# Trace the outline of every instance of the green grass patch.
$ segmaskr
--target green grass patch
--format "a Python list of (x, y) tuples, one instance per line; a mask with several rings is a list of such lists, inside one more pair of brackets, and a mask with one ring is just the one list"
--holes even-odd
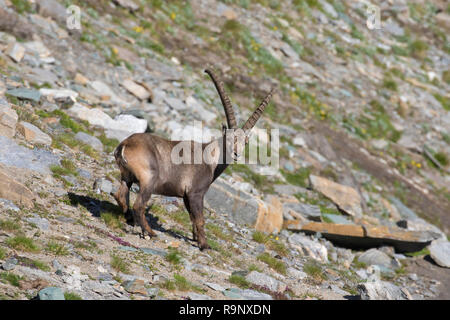
[(40, 249), (34, 241), (34, 240), (25, 236), (16, 236), (6, 240), (6, 242), (10, 247), (15, 249), (17, 250), (29, 252), (38, 252), (41, 250)]
[(175, 248), (169, 247), (168, 249), (168, 253), (165, 257), (165, 260), (169, 262), (174, 265), (179, 265), (181, 262), (182, 256), (180, 252)]
[(279, 273), (285, 275), (286, 273), (286, 266), (283, 261), (280, 260), (270, 256), (268, 253), (262, 253), (256, 258), (259, 260), (265, 263), (270, 267)]
[(1, 260), (5, 259), (6, 255), (7, 254), (5, 249), (1, 247), (0, 248), (0, 260)]
[(58, 256), (65, 256), (69, 254), (69, 250), (62, 244), (58, 243), (54, 241), (50, 241), (47, 243), (46, 250), (46, 251)]
[(315, 261), (311, 260), (304, 264), (303, 269), (303, 271), (315, 280), (320, 281), (326, 280), (327, 278), (326, 274), (323, 271), (321, 266)]
[(65, 292), (64, 294), (65, 300), (83, 300), (78, 294), (71, 292)]
[(0, 273), (0, 280), (4, 283), (8, 283), (14, 286), (19, 287), (19, 281), (23, 279), (24, 278), (20, 276), (9, 272), (4, 272)]
[(119, 271), (123, 273), (129, 273), (129, 263), (121, 257), (117, 255), (113, 254), (111, 256), (110, 264), (113, 269), (117, 271)]
[(404, 254), (407, 256), (412, 257), (425, 256), (430, 254), (430, 252), (428, 248), (425, 248), (421, 250), (416, 252), (410, 252)]
[(1, 230), (10, 231), (16, 231), (20, 229), (21, 228), (19, 223), (15, 221), (11, 220), (0, 220), (0, 228)]
[(434, 93), (434, 97), (440, 102), (442, 106), (445, 110), (450, 111), (450, 99), (447, 98), (441, 95), (436, 93), (435, 95)]
[(242, 275), (238, 275), (234, 274), (236, 275), (231, 275), (228, 279), (229, 282), (243, 289), (248, 289), (250, 286), (250, 284)]
[(309, 168), (301, 168), (294, 172), (289, 172), (282, 169), (280, 170), (283, 176), (284, 176), (288, 183), (306, 188), (309, 184), (309, 177), (311, 173), (311, 169)]

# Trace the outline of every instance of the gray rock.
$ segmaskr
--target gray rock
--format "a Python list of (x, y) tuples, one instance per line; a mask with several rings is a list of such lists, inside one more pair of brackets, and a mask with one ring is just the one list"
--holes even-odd
[(49, 222), (48, 220), (44, 218), (40, 218), (38, 215), (34, 214), (33, 213), (33, 217), (29, 218), (26, 218), (26, 221), (35, 225), (41, 230), (45, 231), (49, 229)]
[(0, 198), (0, 206), (6, 210), (10, 210), (15, 212), (19, 212), (20, 210), (20, 208), (15, 205), (11, 200), (5, 199)]
[(397, 286), (391, 283), (383, 281), (377, 281), (375, 282), (369, 282), (358, 285), (357, 289), (361, 296), (361, 300), (405, 300), (409, 299), (407, 291), (401, 289)]
[(88, 171), (81, 168), (79, 168), (78, 167), (77, 172), (79, 175), (80, 176), (84, 178), (89, 179), (91, 178), (91, 173)]
[(61, 24), (65, 24), (66, 22), (67, 15), (66, 8), (56, 0), (39, 0), (41, 1), (37, 1), (37, 10), (39, 14), (45, 17), (49, 17)]
[(150, 298), (154, 298), (154, 297), (158, 296), (159, 292), (159, 288), (148, 288), (147, 290), (147, 294)]
[(2, 269), (6, 271), (10, 271), (14, 269), (18, 263), (18, 260), (16, 258), (12, 257), (11, 257), (6, 260), (6, 261), (2, 263)]
[(448, 268), (450, 268), (450, 242), (448, 241), (434, 241), (429, 247), (430, 255), (433, 260), (440, 266)]
[(179, 111), (184, 110), (188, 108), (186, 104), (181, 101), (180, 99), (171, 97), (167, 97), (166, 96), (165, 101), (172, 109)]
[(16, 89), (12, 89), (7, 91), (6, 94), (19, 98), (19, 99), (30, 100), (37, 102), (39, 102), (41, 97), (41, 93), (37, 90), (24, 88), (18, 88)]
[(61, 288), (55, 287), (48, 287), (39, 291), (38, 298), (39, 296), (39, 300), (65, 300), (64, 294)]
[[(324, 219), (326, 219), (330, 221), (332, 222), (330, 223), (341, 224), (353, 224), (353, 222), (349, 220), (342, 215), (332, 214), (323, 214)], [(325, 221), (327, 220), (323, 220)]]
[(408, 219), (414, 219), (418, 218), (414, 211), (413, 211), (404, 205), (400, 200), (396, 198), (391, 196), (389, 199), (394, 205), (397, 209), (399, 213), (403, 218)]
[(261, 273), (257, 271), (252, 271), (246, 276), (246, 280), (251, 283), (255, 285), (268, 288), (270, 291), (277, 292), (284, 292), (287, 288), (286, 284), (283, 283), (263, 273)]
[(210, 298), (209, 296), (196, 293), (192, 292), (188, 292), (188, 294), (187, 294), (190, 300), (211, 300), (211, 296)]
[(97, 138), (86, 133), (80, 131), (75, 135), (75, 139), (76, 139), (81, 142), (90, 146), (95, 150), (100, 152), (103, 151), (103, 143)]
[(89, 281), (84, 281), (82, 284), (82, 288), (85, 290), (91, 291), (102, 295), (114, 293), (115, 289), (109, 285), (108, 284), (96, 281), (88, 280)]
[(163, 257), (165, 257), (167, 254), (167, 252), (162, 250), (149, 248), (140, 248), (140, 250), (147, 254), (156, 255)]
[(209, 282), (205, 282), (205, 285), (216, 291), (220, 291), (221, 292), (227, 289), (225, 289), (225, 288), (218, 284)]
[(312, 240), (308, 237), (300, 234), (294, 233), (288, 239), (289, 244), (303, 254), (317, 260), (324, 262), (328, 262), (328, 252), (326, 247), (321, 244), (317, 241)]
[(398, 267), (398, 264), (390, 257), (385, 253), (377, 249), (373, 248), (368, 250), (359, 256), (358, 261), (366, 264), (367, 266), (374, 265), (382, 266), (389, 269), (394, 269)]
[(101, 179), (97, 179), (94, 183), (93, 189), (98, 193), (103, 192), (109, 194), (112, 192), (113, 188), (112, 182), (104, 178), (99, 178)]
[(303, 279), (307, 277), (307, 274), (304, 272), (294, 268), (290, 267), (289, 267), (287, 271), (290, 276), (298, 280), (299, 280)]
[(235, 288), (230, 288), (222, 292), (225, 296), (231, 299), (248, 300), (273, 300), (273, 299), (270, 295), (253, 290), (249, 289), (244, 289), (246, 290)]
[(303, 216), (309, 220), (313, 221), (317, 221), (320, 222), (321, 220), (321, 212), (319, 207), (318, 206), (300, 203), (284, 203), (283, 206), (283, 211), (287, 211), (288, 212), (292, 210), (293, 211)]

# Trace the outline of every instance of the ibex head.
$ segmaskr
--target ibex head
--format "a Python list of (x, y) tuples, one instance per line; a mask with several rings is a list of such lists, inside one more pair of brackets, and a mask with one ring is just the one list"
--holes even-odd
[(269, 103), (275, 89), (273, 88), (241, 128), (238, 128), (235, 115), (230, 101), (224, 90), (223, 83), (214, 73), (211, 69), (206, 69), (205, 71), (211, 78), (217, 90), (224, 108), (228, 126), (222, 125), (222, 130), (224, 145), (224, 155), (226, 155), (226, 159), (233, 159), (233, 161), (237, 161), (243, 153), (246, 145), (249, 141), (251, 131)]

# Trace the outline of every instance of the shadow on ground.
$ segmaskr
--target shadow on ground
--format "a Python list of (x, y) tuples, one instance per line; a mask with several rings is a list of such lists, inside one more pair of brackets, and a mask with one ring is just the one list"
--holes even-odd
[[(106, 200), (100, 200), (89, 196), (81, 195), (70, 192), (67, 193), (69, 198), (71, 206), (76, 206), (80, 205), (84, 207), (95, 217), (99, 218), (101, 217), (101, 213), (106, 212), (113, 214), (119, 217), (123, 215), (123, 214), (119, 206), (112, 203)], [(149, 209), (147, 209), (146, 214), (146, 218), (151, 228), (154, 230), (170, 235), (170, 236), (179, 240), (190, 241), (197, 242), (192, 239), (178, 233), (170, 229), (165, 229), (160, 222), (158, 218), (150, 214)], [(130, 228), (133, 227), (131, 222), (127, 220), (128, 227), (123, 229), (126, 232), (130, 233)], [(140, 233), (140, 228), (136, 227), (136, 231), (138, 228)]]

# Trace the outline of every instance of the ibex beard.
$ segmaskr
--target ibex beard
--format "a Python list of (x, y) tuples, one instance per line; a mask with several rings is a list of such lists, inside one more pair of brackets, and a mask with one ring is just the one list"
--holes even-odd
[[(149, 133), (134, 134), (122, 141), (116, 149), (114, 153), (121, 175), (121, 184), (117, 192), (113, 195), (127, 218), (133, 224), (137, 224), (141, 227), (143, 235), (156, 236), (145, 218), (145, 211), (146, 205), (152, 194), (183, 198), (185, 206), (192, 222), (193, 238), (198, 244), (201, 250), (209, 248), (205, 235), (203, 210), (204, 204), (204, 196), (213, 182), (220, 176), (230, 163), (229, 159), (236, 161), (242, 154), (248, 141), (249, 133), (263, 113), (271, 98), (273, 89), (265, 98), (244, 125), (238, 130), (233, 109), (229, 100), (224, 91), (222, 83), (210, 69), (204, 70), (212, 78), (223, 104), (229, 129), (223, 124), (222, 136), (208, 143), (201, 143), (193, 141), (171, 141)], [(132, 210), (129, 207), (129, 190), (133, 183), (138, 183), (140, 188)], [(182, 159), (184, 150), (190, 150), (189, 158), (194, 159), (194, 163), (177, 163), (173, 161), (173, 155), (178, 154)], [(195, 159), (198, 154), (206, 155), (206, 158)], [(190, 144), (190, 148), (179, 148), (186, 144)]]

